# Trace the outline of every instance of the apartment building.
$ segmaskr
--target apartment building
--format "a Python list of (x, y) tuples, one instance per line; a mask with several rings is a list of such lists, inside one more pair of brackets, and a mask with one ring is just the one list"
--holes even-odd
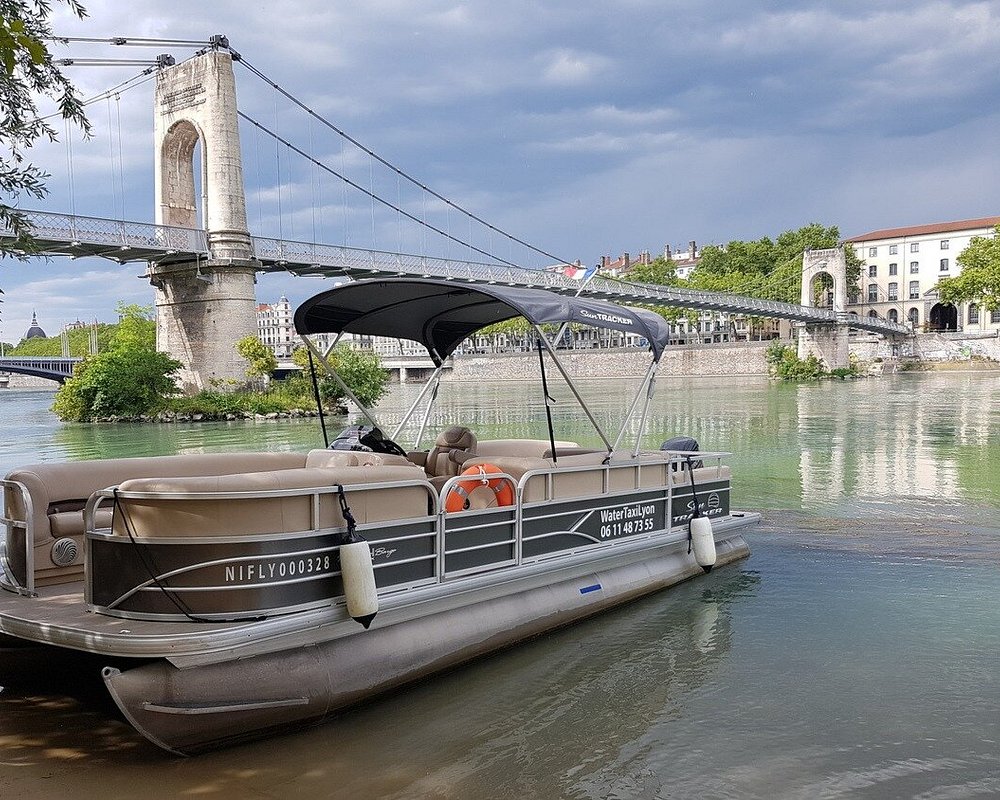
[(975, 303), (964, 303), (957, 307), (940, 303), (936, 286), (941, 278), (957, 276), (962, 270), (956, 259), (974, 237), (993, 237), (1000, 217), (1000, 216), (872, 231), (846, 240), (863, 262), (859, 291), (849, 308), (860, 315), (884, 318), (896, 322), (908, 321), (916, 330), (958, 331), (990, 333), (1000, 329), (1000, 312), (988, 312)]

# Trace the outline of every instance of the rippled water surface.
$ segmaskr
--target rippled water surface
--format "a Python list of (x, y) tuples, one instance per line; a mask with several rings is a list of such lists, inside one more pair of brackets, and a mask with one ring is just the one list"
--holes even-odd
[[(0, 654), (0, 797), (134, 797), (138, 791), (150, 797), (543, 798), (959, 798), (1000, 796), (1000, 484), (995, 465), (1000, 439), (1000, 377), (972, 373), (909, 375), (867, 381), (794, 386), (761, 381), (662, 380), (645, 445), (682, 433), (696, 436), (704, 448), (733, 451), (734, 504), (765, 511), (765, 523), (748, 536), (754, 555), (739, 564), (487, 659), (300, 733), (184, 761), (164, 756), (118, 719), (95, 674), (101, 663), (40, 659), (31, 653)], [(60, 426), (47, 411), (50, 393), (0, 391), (0, 471), (33, 460), (266, 448), (305, 449), (320, 444), (315, 422), (286, 422), (150, 426)], [(484, 437), (544, 436), (544, 409), (532, 383), (494, 385), (450, 385), (431, 428), (462, 420)], [(590, 380), (580, 387), (615, 434), (630, 397), (626, 385)], [(597, 439), (559, 387), (556, 436), (593, 444)], [(416, 391), (407, 385), (382, 403), (386, 420), (396, 419)]]

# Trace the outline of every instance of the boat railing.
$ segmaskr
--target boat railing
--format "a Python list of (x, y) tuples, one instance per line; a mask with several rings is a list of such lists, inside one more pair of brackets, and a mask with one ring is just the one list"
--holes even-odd
[[(586, 513), (597, 519), (610, 510), (633, 507), (640, 502), (656, 508), (637, 525), (625, 526), (627, 535), (656, 536), (682, 524), (683, 518), (674, 514), (675, 495), (680, 491), (691, 509), (690, 466), (700, 462), (698, 482), (715, 482), (729, 478), (722, 463), (728, 452), (681, 452), (642, 456), (614, 455), (608, 463), (557, 464), (525, 470), (491, 473), (488, 480), (510, 486), (516, 500), (512, 505), (447, 511), (442, 500), (464, 479), (459, 475), (447, 481), (439, 493), (425, 478), (344, 485), (348, 498), (360, 492), (420, 487), (427, 495), (423, 511), (387, 520), (382, 508), (374, 522), (359, 521), (358, 530), (383, 557), (376, 559), (375, 570), (385, 578), (379, 588), (394, 591), (447, 580), (607, 544), (621, 534), (578, 522)], [(266, 540), (275, 536), (292, 537), (316, 533), (335, 535), (345, 530), (340, 515), (331, 514), (328, 496), (339, 492), (336, 484), (295, 488), (211, 491), (192, 489), (153, 491), (123, 490), (113, 487), (93, 493), (82, 510), (87, 542), (83, 566), (90, 584), (90, 538), (122, 543), (122, 528), (97, 527), (98, 510), (116, 501), (175, 502), (227, 502), (281, 500), (298, 497), (308, 498), (308, 530), (302, 532), (261, 530), (248, 532), (188, 531), (157, 531), (151, 526), (134, 538), (137, 544)], [(8, 500), (2, 520), (9, 532), (0, 546), (0, 580), (5, 588), (25, 594), (35, 593), (31, 497), (17, 481), (1, 482)], [(11, 519), (11, 492), (18, 492), (19, 512)], [(559, 536), (577, 538), (543, 546), (539, 542)], [(406, 570), (403, 566), (420, 562), (427, 566)], [(584, 481), (569, 492), (577, 475)], [(328, 543), (331, 554), (339, 547), (335, 541)], [(22, 561), (26, 568), (21, 581)], [(20, 552), (22, 530), (24, 550)], [(9, 548), (19, 546), (16, 555)]]
[[(4, 494), (3, 514), (0, 518), (0, 522), (7, 531), (0, 541), (0, 587), (28, 596), (35, 596), (34, 561), (34, 546), (33, 537), (35, 512), (30, 494), (22, 483), (0, 478), (0, 486)], [(24, 582), (18, 581), (17, 572), (10, 560), (13, 555), (9, 549), (16, 539), (14, 533), (17, 529), (23, 531), (24, 545)], [(9, 495), (13, 492), (18, 493), (24, 519), (16, 519), (9, 516), (11, 504)]]

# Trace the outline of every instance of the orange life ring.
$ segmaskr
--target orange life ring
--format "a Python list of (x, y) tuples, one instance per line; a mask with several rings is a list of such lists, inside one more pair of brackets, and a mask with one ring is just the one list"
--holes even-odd
[(494, 492), (498, 506), (509, 506), (514, 504), (514, 493), (510, 480), (503, 478), (487, 478), (487, 474), (502, 474), (502, 470), (493, 464), (481, 464), (469, 468), (461, 473), (461, 477), (466, 479), (457, 482), (449, 492), (445, 500), (445, 509), (449, 512), (463, 511), (469, 507), (469, 497), (474, 490), (480, 487), (486, 486)]

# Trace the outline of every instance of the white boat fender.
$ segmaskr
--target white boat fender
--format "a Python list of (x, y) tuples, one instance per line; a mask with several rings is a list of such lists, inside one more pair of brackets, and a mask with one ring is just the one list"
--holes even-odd
[(713, 531), (710, 518), (699, 516), (690, 519), (690, 540), (696, 563), (703, 568), (705, 572), (710, 572), (716, 562), (716, 551)]
[(714, 535), (710, 519), (701, 515), (690, 455), (687, 457), (688, 471), (691, 482), (694, 507), (692, 518), (689, 522), (689, 555), (693, 550), (696, 563), (707, 573), (711, 571), (716, 562), (717, 558)]
[(340, 544), (339, 553), (342, 579), (348, 613), (367, 630), (378, 612), (379, 603), (372, 559), (369, 543), (356, 530), (356, 523), (347, 504), (343, 486), (337, 483), (338, 493), (342, 515), (347, 525), (347, 531)]

